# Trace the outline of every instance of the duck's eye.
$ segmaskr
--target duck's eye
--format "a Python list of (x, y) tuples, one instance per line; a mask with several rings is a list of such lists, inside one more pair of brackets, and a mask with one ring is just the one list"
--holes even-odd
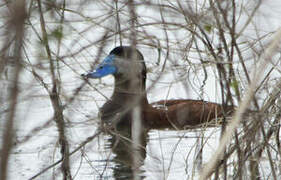
[(99, 68), (100, 70), (103, 69), (103, 66), (100, 66)]

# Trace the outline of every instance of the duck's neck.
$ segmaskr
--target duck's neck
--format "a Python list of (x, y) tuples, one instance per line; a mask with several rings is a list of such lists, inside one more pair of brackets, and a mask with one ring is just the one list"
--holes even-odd
[(111, 98), (112, 101), (119, 102), (123, 102), (121, 103), (127, 106), (134, 106), (139, 104), (139, 105), (143, 106), (148, 104), (146, 94), (145, 79), (135, 78), (127, 78), (125, 79), (121, 77), (115, 77), (115, 86), (113, 94)]

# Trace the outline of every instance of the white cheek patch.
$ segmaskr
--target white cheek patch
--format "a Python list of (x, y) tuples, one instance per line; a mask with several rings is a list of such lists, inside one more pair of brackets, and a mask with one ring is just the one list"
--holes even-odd
[(130, 60), (119, 58), (115, 58), (115, 59), (114, 63), (117, 68), (117, 73), (119, 73), (128, 76), (133, 76), (138, 75), (142, 72), (143, 68), (143, 60)]

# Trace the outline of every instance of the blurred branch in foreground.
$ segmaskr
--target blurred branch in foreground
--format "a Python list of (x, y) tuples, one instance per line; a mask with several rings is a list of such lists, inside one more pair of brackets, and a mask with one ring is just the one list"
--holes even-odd
[[(19, 80), (20, 74), (22, 67), (22, 51), (24, 39), (25, 31), (24, 24), (27, 16), (25, 6), (25, 0), (18, 0), (6, 5), (8, 6), (7, 12), (9, 15), (6, 20), (7, 21), (6, 28), (6, 43), (1, 50), (2, 57), (1, 58), (1, 65), (0, 69), (4, 69), (7, 64), (7, 61), (11, 61), (13, 65), (10, 70), (11, 72), (8, 78), (11, 82), (8, 87), (8, 96), (7, 100), (9, 105), (9, 110), (6, 116), (4, 123), (5, 130), (3, 132), (3, 137), (1, 149), (0, 175), (0, 179), (3, 180), (7, 179), (8, 167), (9, 158), (13, 144), (14, 139), (16, 135), (14, 130), (15, 118), (17, 110), (18, 103), (19, 85)], [(9, 55), (9, 58), (5, 57), (5, 55)], [(11, 51), (11, 55), (7, 52)]]

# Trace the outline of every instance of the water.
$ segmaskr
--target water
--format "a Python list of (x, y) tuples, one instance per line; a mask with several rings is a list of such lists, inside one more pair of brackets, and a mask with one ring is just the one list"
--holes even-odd
[[(176, 179), (181, 178), (188, 179), (193, 176), (192, 172), (194, 167), (194, 162), (196, 141), (198, 134), (197, 132), (183, 131), (165, 131), (151, 130), (147, 136), (146, 154), (141, 156), (145, 158), (141, 167), (141, 176), (147, 179)], [(103, 134), (93, 140), (78, 152), (71, 157), (71, 166), (73, 175), (78, 179), (127, 179), (132, 176), (132, 169), (130, 168), (132, 163), (131, 154), (128, 141), (120, 139), (118, 143), (109, 135)], [(10, 179), (28, 179), (49, 165), (53, 164), (56, 160), (60, 159), (59, 149), (58, 148), (56, 128), (49, 127), (30, 139), (29, 141), (18, 146), (14, 149), (11, 157), (10, 170)], [(89, 135), (95, 132), (94, 127), (85, 126), (75, 127), (75, 132), (80, 134), (72, 134), (70, 139), (72, 150), (82, 141), (85, 131)], [(218, 129), (210, 129), (204, 134), (212, 138), (208, 140), (211, 145), (206, 144), (204, 150), (204, 161), (213, 152), (214, 142), (216, 142), (218, 137)], [(40, 179), (50, 179), (54, 174), (56, 178), (60, 177), (59, 172), (59, 166), (56, 166), (40, 176)], [(89, 132), (90, 128), (94, 131)]]
[[(83, 83), (80, 74), (90, 70), (90, 66), (96, 60), (102, 59), (116, 43), (117, 36), (110, 39), (101, 57), (96, 57), (98, 47), (102, 46), (95, 41), (101, 37), (105, 27), (112, 28), (115, 32), (114, 16), (104, 19), (104, 15), (111, 12), (111, 8), (103, 1), (97, 1), (81, 6), (68, 0), (70, 4), (66, 7), (80, 13), (65, 12), (67, 22), (64, 27), (64, 34), (60, 56), (64, 56), (59, 64), (61, 101), (68, 107), (64, 110), (64, 116), (67, 123), (66, 132), (70, 145), (71, 152), (90, 136), (96, 133), (99, 126), (98, 109), (106, 101), (104, 97), (110, 97), (112, 90), (113, 79), (108, 77), (100, 81), (96, 80), (90, 81), (91, 86), (87, 85), (83, 87), (81, 92), (70, 105), (69, 100), (77, 88)], [(34, 77), (30, 72), (31, 66), (41, 76), (46, 84), (50, 85), (50, 78), (47, 59), (42, 45), (30, 26), (26, 25), (27, 29), (24, 59), (26, 63), (20, 77), (20, 91), (15, 120), (15, 137), (12, 141), (16, 144), (12, 150), (9, 162), (9, 179), (28, 179), (55, 162), (60, 159), (57, 128), (53, 119), (53, 111), (47, 91)], [(211, 128), (206, 130), (163, 131), (153, 130), (148, 133), (146, 145), (146, 151), (141, 168), (141, 175), (146, 179), (198, 179), (198, 165), (195, 160), (201, 143), (203, 147), (203, 165), (209, 160), (216, 149), (220, 136), (220, 128)], [(189, 30), (179, 29), (168, 31), (171, 48), (170, 57), (172, 61), (168, 63), (163, 75), (153, 88), (148, 91), (148, 100), (152, 102), (163, 99), (188, 98), (196, 99), (201, 98), (215, 102), (220, 102), (221, 91), (216, 78), (217, 74), (213, 67), (208, 67), (208, 81), (200, 93), (204, 74), (201, 68), (197, 69), (196, 64), (201, 63), (198, 59), (197, 52), (190, 51), (189, 60), (195, 64), (191, 65), (184, 62), (185, 52), (189, 38)], [(131, 160), (126, 148), (122, 144), (117, 144), (118, 150), (114, 149), (115, 140), (109, 135), (102, 134), (90, 142), (78, 152), (71, 156), (70, 161), (72, 175), (77, 179), (113, 179), (122, 176), (130, 175), (132, 171), (121, 164), (130, 164)], [(240, 43), (251, 44), (256, 40), (280, 26), (280, 3), (274, 1), (263, 3), (253, 22), (255, 28), (251, 23), (239, 40)], [(165, 36), (162, 27), (154, 26), (143, 26), (154, 41), (160, 40), (163, 49), (160, 65), (156, 65), (158, 56), (156, 48), (141, 45), (141, 51), (145, 54), (145, 58), (149, 70), (147, 85), (151, 86), (159, 73), (165, 58)], [(9, 91), (9, 75), (13, 74), (13, 69), (6, 66), (0, 81), (0, 113), (0, 136), (5, 128), (4, 122), (9, 103), (7, 99)], [(161, 22), (160, 14), (155, 9), (142, 4), (138, 9), (139, 13), (146, 16), (140, 16), (140, 25)], [(61, 179), (60, 164), (40, 175), (37, 179)], [(50, 12), (46, 12), (45, 17), (48, 22), (48, 33), (58, 26), (58, 20), (51, 17)], [(167, 16), (168, 22), (186, 23), (181, 13), (176, 16)], [(242, 13), (236, 28), (239, 30), (247, 19), (249, 14), (245, 5), (245, 13)], [(37, 31), (41, 33), (38, 14), (32, 14), (31, 22)], [(123, 9), (121, 15), (123, 29), (129, 27), (127, 14), (122, 15), (124, 9), (122, 4), (118, 7)], [(264, 177), (270, 177), (270, 168), (267, 160), (262, 163), (263, 167)], [(50, 48), (56, 53), (57, 41), (50, 40)], [(254, 51), (246, 51), (243, 56), (251, 58)], [(180, 64), (177, 68), (168, 67), (173, 63)], [(205, 54), (203, 58), (209, 59), (208, 53)], [(183, 47), (184, 52), (176, 52)], [(258, 30), (258, 37), (256, 37), (256, 25)], [(257, 46), (258, 55), (261, 48)], [(269, 38), (265, 38), (265, 46)], [(97, 26), (94, 21), (102, 24)], [(141, 41), (145, 44), (151, 41)], [(279, 71), (275, 77), (280, 77)], [(139, 37), (146, 37), (141, 33)], [(128, 39), (124, 39), (124, 43), (129, 41)], [(120, 172), (126, 172), (121, 176)], [(6, 22), (2, 21), (1, 26)], [(249, 66), (249, 70), (254, 69)]]

